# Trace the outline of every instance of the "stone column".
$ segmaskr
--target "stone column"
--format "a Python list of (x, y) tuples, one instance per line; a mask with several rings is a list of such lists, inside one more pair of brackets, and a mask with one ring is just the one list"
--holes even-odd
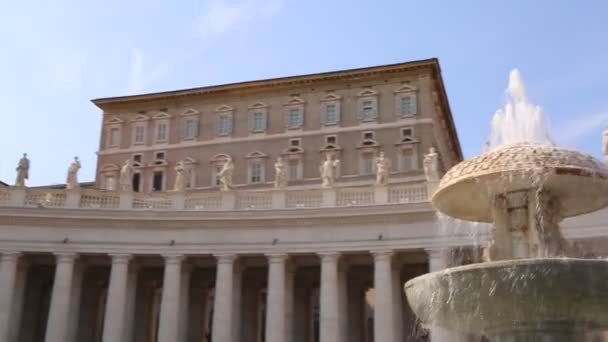
[(23, 314), (25, 297), (25, 292), (27, 281), (29, 265), (23, 258), (20, 258), (17, 267), (17, 272), (15, 286), (15, 291), (13, 295), (12, 309), (10, 326), (9, 327), (9, 337), (8, 342), (17, 342)]
[(241, 323), (241, 319), (242, 293), (242, 287), (243, 265), (237, 262), (233, 268), (233, 306), (232, 313), (233, 321), (232, 319), (233, 342), (240, 342)]
[(338, 270), (339, 311), (340, 331), (340, 340), (338, 341), (344, 342), (348, 341), (348, 324), (349, 326), (348, 317), (348, 265), (339, 265)]
[(285, 318), (286, 312), (286, 261), (288, 257), (286, 254), (273, 254), (267, 255), (269, 267), (268, 276), (267, 306), (266, 325), (266, 342), (285, 342), (286, 336), (286, 322)]
[(139, 266), (132, 263), (131, 264), (128, 271), (127, 282), (127, 300), (125, 312), (125, 325), (123, 337), (123, 342), (130, 342), (134, 341), (134, 337), (135, 309), (136, 305), (137, 283), (139, 268)]
[(181, 278), (181, 270), (183, 255), (165, 255), (165, 264), (162, 291), (161, 307), (160, 311), (158, 335), (157, 342), (174, 342), (178, 341), (179, 331), (180, 302)]
[(55, 255), (57, 259), (54, 282), (52, 292), (45, 337), (45, 342), (64, 342), (68, 340), (69, 316), (72, 296), (74, 265), (78, 254), (72, 253), (59, 253)]
[(285, 317), (286, 321), (286, 331), (285, 342), (292, 342), (294, 337), (294, 321), (295, 311), (294, 302), (295, 270), (293, 265), (288, 265), (286, 272), (286, 311)]
[(232, 342), (232, 331), (233, 310), (234, 276), (234, 267), (235, 255), (216, 255), (218, 265), (217, 266), (215, 291), (214, 302), (214, 309), (212, 335), (212, 342)]
[(336, 252), (320, 253), (321, 261), (321, 275), (320, 298), (320, 342), (334, 342), (339, 341), (340, 337), (339, 303), (338, 282), (338, 261), (340, 254)]
[(16, 290), (17, 266), (20, 255), (18, 252), (3, 252), (0, 261), (0, 308), (2, 308), (0, 311), (0, 341), (9, 341), (11, 329), (13, 306), (15, 303), (14, 298)]
[(395, 330), (394, 326), (393, 307), (393, 293), (392, 270), (392, 251), (388, 250), (373, 251), (374, 263), (374, 285), (375, 295), (374, 318), (374, 341), (381, 341), (394, 342), (395, 338), (394, 334)]
[(189, 329), (189, 325), (190, 299), (189, 301), (190, 293), (190, 281), (191, 277), (192, 265), (186, 263), (182, 269), (181, 279), (180, 302), (179, 329), (179, 342), (186, 342), (188, 338)]
[(106, 305), (106, 309), (104, 321), (103, 336), (102, 342), (120, 342), (125, 334), (127, 301), (129, 260), (131, 259), (131, 255), (127, 254), (117, 254), (112, 256), (112, 263)]

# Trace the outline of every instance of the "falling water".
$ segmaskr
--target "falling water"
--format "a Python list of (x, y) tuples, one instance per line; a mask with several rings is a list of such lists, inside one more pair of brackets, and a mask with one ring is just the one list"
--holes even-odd
[(550, 136), (549, 131), (549, 127), (547, 118), (539, 106), (529, 103), (526, 94), (526, 90), (520, 73), (518, 69), (513, 69), (509, 75), (509, 81), (506, 93), (506, 102), (504, 108), (500, 109), (495, 113), (491, 123), (491, 132), (487, 147), (489, 151), (501, 146), (521, 142), (532, 142), (553, 145), (553, 141)]

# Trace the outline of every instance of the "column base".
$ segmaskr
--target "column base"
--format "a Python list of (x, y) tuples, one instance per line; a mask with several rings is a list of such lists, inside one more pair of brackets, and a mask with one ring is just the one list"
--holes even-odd
[(582, 342), (587, 341), (587, 334), (583, 332), (581, 333), (569, 331), (534, 331), (532, 332), (512, 332), (495, 335), (490, 337), (490, 342), (571, 342), (578, 341)]

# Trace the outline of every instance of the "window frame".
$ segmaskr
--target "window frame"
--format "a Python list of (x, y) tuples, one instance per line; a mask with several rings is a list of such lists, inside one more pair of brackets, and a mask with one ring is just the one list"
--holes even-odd
[[(138, 123), (133, 126), (133, 145), (145, 145), (146, 141), (146, 126), (148, 126), (144, 123)], [(141, 135), (137, 131), (141, 129)], [(141, 141), (137, 137), (141, 136)]]
[[(320, 120), (322, 126), (335, 126), (340, 124), (341, 118), (341, 96), (333, 93), (330, 93), (321, 99)], [(334, 108), (333, 116), (334, 116), (333, 120), (329, 120), (329, 108)]]
[[(292, 97), (284, 106), (284, 125), (287, 130), (302, 130), (305, 125), (305, 101), (298, 97)], [(296, 112), (298, 113), (298, 118), (297, 122), (293, 122), (292, 120), (294, 116), (292, 114)]]
[[(420, 114), (420, 109), (418, 101), (418, 88), (408, 82), (406, 82), (394, 91), (394, 99), (395, 97), (394, 107), (395, 117), (398, 119), (410, 119), (415, 117)], [(413, 108), (413, 113), (404, 113), (403, 108), (403, 98), (411, 98), (411, 105)]]

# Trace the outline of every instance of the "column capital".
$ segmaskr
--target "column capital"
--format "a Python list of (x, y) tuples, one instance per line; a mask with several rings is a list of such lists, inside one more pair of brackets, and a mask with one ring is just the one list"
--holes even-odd
[(236, 260), (238, 256), (235, 254), (214, 254), (214, 256), (217, 260), (217, 263), (220, 264), (233, 264), (235, 260)]
[(185, 256), (182, 254), (164, 254), (162, 255), (165, 260), (165, 264), (178, 264), (182, 262), (184, 260)]
[(16, 262), (22, 254), (21, 252), (17, 251), (0, 251), (1, 255), (1, 261), (4, 262)]
[(74, 261), (78, 258), (78, 254), (73, 252), (57, 252), (53, 254), (56, 256), (57, 263), (74, 263)]
[(336, 251), (328, 251), (326, 252), (321, 252), (317, 253), (321, 259), (321, 262), (337, 262), (341, 255), (341, 253)]
[(383, 249), (381, 250), (371, 250), (370, 253), (372, 254), (375, 261), (386, 260), (390, 260), (393, 255), (394, 255), (394, 251), (389, 249)]
[(112, 260), (112, 264), (128, 264), (132, 257), (132, 254), (124, 253), (118, 253), (114, 254), (109, 254)]
[(289, 258), (288, 254), (284, 253), (268, 253), (264, 255), (268, 258), (268, 262), (271, 263), (285, 263), (288, 258)]

